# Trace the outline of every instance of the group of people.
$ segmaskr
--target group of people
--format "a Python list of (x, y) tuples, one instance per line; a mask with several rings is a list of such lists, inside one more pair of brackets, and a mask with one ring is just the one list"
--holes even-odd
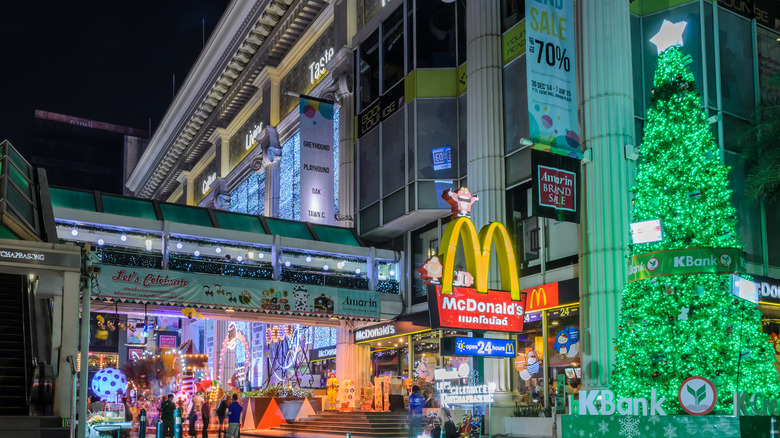
[[(243, 409), (238, 402), (238, 397), (234, 394), (232, 397), (232, 403), (228, 404), (230, 400), (230, 396), (226, 396), (220, 402), (216, 410), (218, 422), (217, 426), (218, 436), (222, 436), (224, 431), (227, 438), (238, 438), (240, 431), (241, 415)], [(202, 437), (207, 438), (212, 409), (211, 403), (206, 399), (200, 406), (193, 402), (187, 418), (189, 425), (189, 436), (197, 436), (196, 422), (200, 413), (202, 424)], [(161, 403), (160, 410), (160, 415), (163, 425), (163, 436), (166, 438), (173, 437), (174, 417), (176, 405), (173, 401), (173, 394), (169, 394), (165, 400)], [(225, 432), (223, 428), (224, 421), (227, 416), (228, 422), (228, 426)]]
[[(430, 393), (425, 396), (420, 395), (420, 386), (414, 385), (408, 400), (410, 418), (409, 429), (411, 437), (416, 437), (420, 435), (422, 427), (423, 412), (423, 408), (433, 406), (432, 400), (434, 395)], [(431, 432), (431, 438), (441, 438), (443, 428), (445, 438), (458, 438), (459, 434), (455, 424), (448, 409), (443, 407), (441, 410), (441, 419), (434, 420), (434, 426)]]

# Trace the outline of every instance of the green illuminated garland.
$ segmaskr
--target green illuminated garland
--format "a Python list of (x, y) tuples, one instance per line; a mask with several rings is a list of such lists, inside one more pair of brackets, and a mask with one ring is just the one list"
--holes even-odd
[[(680, 384), (691, 375), (709, 378), (718, 388), (716, 411), (731, 411), (733, 391), (758, 392), (777, 397), (780, 389), (768, 337), (761, 330), (761, 316), (756, 307), (729, 294), (728, 275), (694, 274), (652, 278), (629, 283), (623, 288), (622, 306), (616, 343), (616, 362), (612, 372), (612, 388), (618, 397), (649, 397), (652, 387), (667, 400), (663, 407), (667, 413), (681, 413), (677, 398)], [(638, 175), (634, 189), (633, 221), (661, 220), (664, 236), (661, 242), (630, 245), (630, 256), (661, 250), (696, 247), (719, 247), (744, 248), (736, 233), (736, 212), (730, 201), (731, 192), (727, 179), (728, 169), (722, 164), (689, 69), (690, 58), (682, 54), (678, 48), (672, 46), (660, 55), (654, 81), (653, 98), (648, 110)]]

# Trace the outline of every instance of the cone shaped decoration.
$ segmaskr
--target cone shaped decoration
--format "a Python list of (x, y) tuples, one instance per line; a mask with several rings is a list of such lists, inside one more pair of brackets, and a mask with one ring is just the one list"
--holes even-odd
[(299, 421), (307, 418), (316, 414), (316, 413), (311, 404), (308, 398), (304, 399), (304, 400), (302, 405), (295, 418), (295, 421)]
[(257, 423), (254, 417), (254, 399), (250, 398), (247, 401), (246, 407), (244, 408), (244, 412), (242, 424), (245, 429), (253, 429), (257, 428)]
[(649, 400), (652, 388), (667, 401), (662, 405), (667, 414), (682, 413), (677, 391), (688, 377), (699, 376), (710, 380), (718, 390), (714, 412), (732, 413), (733, 391), (763, 394), (774, 398), (780, 395), (777, 372), (773, 364), (772, 348), (761, 328), (761, 315), (754, 303), (735, 297), (730, 290), (730, 273), (744, 274), (742, 244), (736, 233), (736, 211), (730, 203), (731, 191), (728, 187), (728, 169), (723, 165), (689, 67), (690, 59), (675, 44), (660, 52), (647, 118), (636, 184), (633, 190), (633, 222), (660, 220), (662, 237), (659, 241), (630, 244), (629, 280), (622, 292), (622, 306), (616, 342), (616, 361), (612, 373), (612, 389), (617, 397), (643, 397)]
[(268, 429), (272, 428), (277, 427), (283, 424), (287, 424), (283, 414), (280, 410), (275, 398), (272, 398), (268, 406), (265, 410), (259, 423), (257, 426), (257, 429)]

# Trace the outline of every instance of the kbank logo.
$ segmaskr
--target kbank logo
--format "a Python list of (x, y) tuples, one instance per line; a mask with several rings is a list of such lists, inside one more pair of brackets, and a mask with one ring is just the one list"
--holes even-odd
[(714, 407), (717, 401), (717, 392), (714, 384), (707, 379), (702, 377), (695, 376), (689, 378), (684, 381), (679, 390), (678, 398), (682, 407), (688, 414), (701, 416), (709, 413)]

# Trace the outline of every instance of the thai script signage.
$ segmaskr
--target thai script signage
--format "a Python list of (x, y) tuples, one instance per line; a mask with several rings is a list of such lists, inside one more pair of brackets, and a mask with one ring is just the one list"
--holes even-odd
[(93, 291), (93, 299), (115, 300), (189, 307), (232, 309), (250, 312), (324, 317), (339, 316), (373, 320), (379, 320), (381, 308), (381, 294), (375, 291), (347, 289), (313, 285), (298, 285), (277, 281), (217, 276), (176, 271), (105, 265), (98, 265), (102, 268), (97, 280), (102, 287)]
[(524, 293), (521, 300), (512, 300), (509, 292), (491, 290), (487, 293), (480, 293), (476, 289), (456, 287), (452, 288), (452, 293), (444, 294), (440, 286), (428, 288), (429, 294), (428, 300), (432, 328), (444, 328), (515, 332), (522, 332), (525, 300)]

